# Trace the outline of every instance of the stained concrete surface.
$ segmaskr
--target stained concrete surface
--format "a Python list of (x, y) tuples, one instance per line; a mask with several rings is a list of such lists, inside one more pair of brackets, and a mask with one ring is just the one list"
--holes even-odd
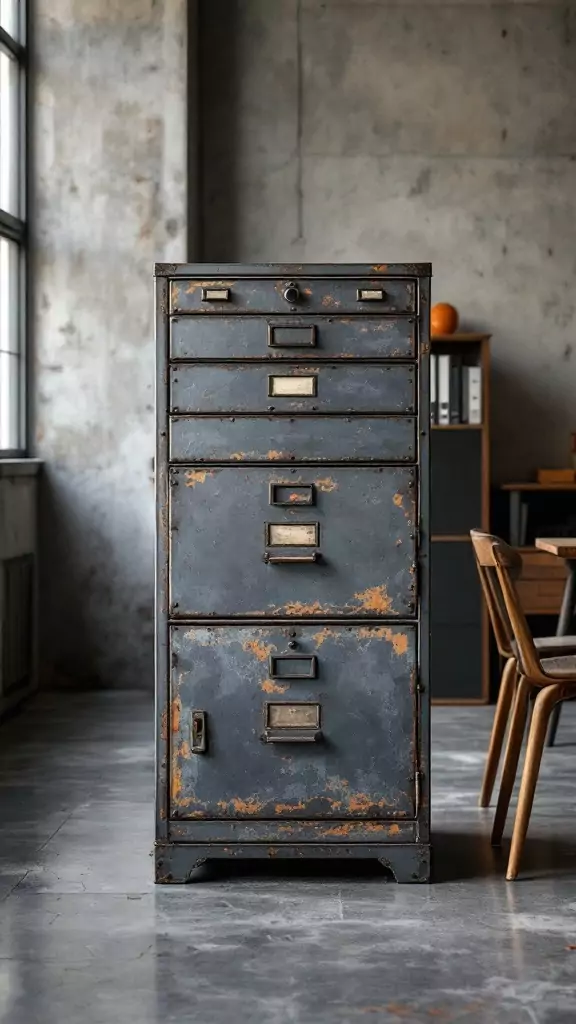
[(566, 465), (576, 382), (574, 276), (576, 122), (571, 114), (576, 76), (576, 5), (559, 0), (523, 2), (479, 0), (207, 0), (201, 4), (202, 159), (203, 163), (204, 258), (214, 260), (322, 262), (432, 261), (432, 299), (451, 301), (461, 310), (464, 329), (481, 329), (493, 333), (493, 470), (496, 481), (530, 478), (539, 465)]
[(492, 709), (435, 708), (433, 729), (435, 862), (436, 882), (430, 886), (398, 886), (376, 865), (279, 865), (218, 867), (194, 886), (154, 888), (151, 878), (153, 755), (151, 740), (152, 705), (143, 695), (118, 692), (43, 696), (0, 730), (0, 1022), (6, 1024), (176, 1024), (195, 1020), (207, 1024), (315, 1024), (363, 1021), (474, 1024), (571, 1024), (576, 1016), (576, 828), (574, 817), (574, 777), (576, 769), (576, 707), (565, 708), (556, 748), (546, 752), (522, 875), (514, 885), (504, 882), (504, 860), (488, 846), (490, 816), (475, 807)]

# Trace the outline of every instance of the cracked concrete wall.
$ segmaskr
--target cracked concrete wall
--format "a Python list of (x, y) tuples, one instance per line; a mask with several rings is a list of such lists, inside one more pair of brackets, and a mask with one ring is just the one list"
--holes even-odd
[(36, 0), (34, 25), (36, 70), (34, 86), (34, 257), (35, 349), (32, 375), (35, 394), (33, 448), (46, 461), (41, 502), (41, 663), (45, 679), (110, 686), (151, 687), (153, 680), (153, 460), (154, 449), (153, 261), (182, 260), (186, 250), (186, 0)]
[(434, 266), (433, 298), (451, 301), (461, 310), (463, 327), (493, 332), (493, 461), (496, 480), (528, 477), (537, 466), (569, 465), (569, 433), (576, 428), (576, 309), (574, 279), (576, 268), (576, 122), (572, 112), (576, 86), (576, 4), (540, 0), (494, 3), (477, 0), (273, 0), (207, 0), (202, 4), (203, 178), (203, 254), (213, 260), (397, 261), (431, 260)]

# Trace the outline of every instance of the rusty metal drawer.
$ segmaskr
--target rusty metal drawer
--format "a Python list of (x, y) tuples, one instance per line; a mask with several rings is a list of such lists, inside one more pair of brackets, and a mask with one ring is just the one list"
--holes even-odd
[(170, 358), (174, 360), (223, 360), (268, 358), (273, 359), (378, 358), (387, 359), (416, 357), (416, 320), (412, 317), (388, 317), (349, 316), (319, 317), (301, 316), (297, 317), (223, 316), (213, 317), (190, 316), (170, 318)]
[(185, 413), (242, 413), (275, 411), (300, 413), (327, 412), (375, 412), (406, 413), (415, 412), (415, 384), (416, 368), (409, 364), (286, 364), (271, 369), (270, 364), (186, 364), (170, 366), (170, 402), (172, 414)]
[[(332, 825), (327, 838), (347, 841), (350, 830), (334, 828), (338, 821), (412, 819), (416, 813), (417, 722), (416, 626), (263, 626), (172, 626), (171, 631), (171, 738), (170, 819), (183, 820), (267, 819), (269, 823), (301, 820), (308, 831), (315, 819), (327, 819)], [(390, 833), (401, 833), (401, 824)]]
[(372, 279), (339, 278), (323, 279), (319, 278), (279, 279), (270, 278), (254, 279), (247, 278), (218, 280), (186, 279), (172, 280), (170, 287), (170, 313), (185, 313), (222, 314), (233, 312), (273, 314), (282, 313), (415, 313), (417, 308), (417, 279), (410, 279), (377, 277)]
[(297, 468), (289, 467), (172, 467), (169, 476), (170, 569), (170, 614), (172, 618), (233, 617), (400, 617), (413, 615), (417, 609), (415, 532), (417, 492), (416, 470), (410, 467), (347, 467)]
[(312, 414), (295, 417), (284, 415), (254, 416), (248, 415), (224, 416), (172, 416), (169, 427), (169, 459), (174, 463), (222, 462), (243, 463), (291, 462), (320, 463), (331, 461), (366, 463), (375, 462), (409, 462), (414, 460), (416, 452), (416, 419), (411, 416), (372, 416), (359, 414), (350, 417)]

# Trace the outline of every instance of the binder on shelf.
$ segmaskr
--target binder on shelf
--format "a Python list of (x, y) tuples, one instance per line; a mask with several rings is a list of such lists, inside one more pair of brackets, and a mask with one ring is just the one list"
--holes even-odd
[(430, 358), (430, 415), (432, 424), (436, 424), (438, 420), (437, 393), (437, 356), (433, 353)]
[(465, 368), (467, 372), (468, 414), (468, 423), (479, 425), (482, 423), (482, 371), (480, 366), (470, 366)]
[(462, 422), (461, 412), (462, 374), (462, 360), (460, 356), (450, 356), (450, 385), (449, 408), (449, 415), (450, 423), (454, 424), (458, 424)]
[(451, 368), (449, 355), (438, 355), (438, 380), (437, 387), (438, 409), (438, 423), (441, 425), (449, 425), (450, 421), (450, 384)]

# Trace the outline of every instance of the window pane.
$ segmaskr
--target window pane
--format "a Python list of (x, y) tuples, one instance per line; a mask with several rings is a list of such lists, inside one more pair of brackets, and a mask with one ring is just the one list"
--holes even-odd
[(0, 26), (14, 38), (19, 39), (19, 28), (18, 24), (19, 16), (19, 4), (18, 0), (0, 0)]
[(20, 70), (16, 61), (6, 51), (0, 50), (0, 207), (15, 216), (19, 216), (19, 86)]
[(18, 355), (4, 352), (0, 352), (0, 449), (18, 449), (20, 445), (19, 430), (19, 373), (20, 359)]
[(19, 271), (20, 253), (19, 248), (15, 243), (0, 237), (0, 351), (6, 351), (16, 353), (20, 352), (19, 321)]

